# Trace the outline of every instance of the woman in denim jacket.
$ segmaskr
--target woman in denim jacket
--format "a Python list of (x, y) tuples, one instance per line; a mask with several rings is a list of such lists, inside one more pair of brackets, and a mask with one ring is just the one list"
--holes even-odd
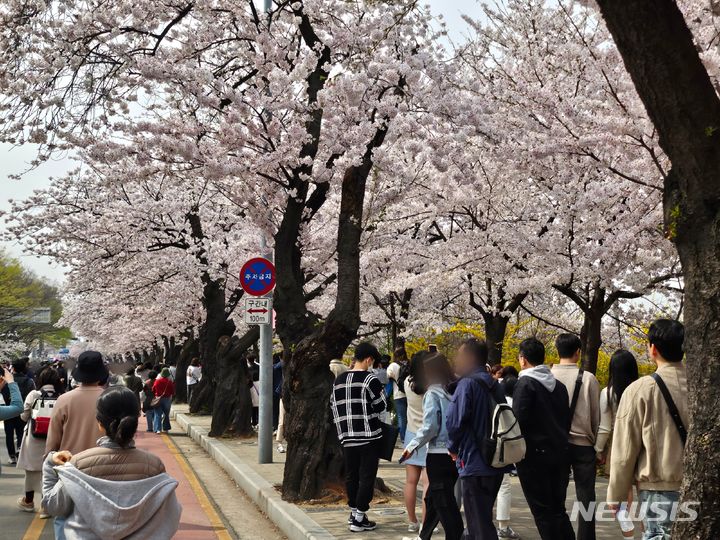
[(429, 489), (425, 496), (426, 512), (420, 536), (423, 540), (430, 539), (439, 518), (443, 526), (446, 540), (459, 540), (462, 536), (464, 527), (461, 514), (454, 495), (454, 487), (458, 477), (457, 467), (448, 453), (448, 436), (446, 424), (446, 411), (450, 401), (450, 395), (446, 389), (454, 378), (450, 365), (445, 357), (438, 353), (427, 355), (423, 360), (423, 374), (428, 386), (423, 399), (423, 424), (416, 434), (415, 438), (410, 441), (402, 455), (402, 461), (406, 460), (419, 448), (427, 444), (426, 466), (430, 484)]

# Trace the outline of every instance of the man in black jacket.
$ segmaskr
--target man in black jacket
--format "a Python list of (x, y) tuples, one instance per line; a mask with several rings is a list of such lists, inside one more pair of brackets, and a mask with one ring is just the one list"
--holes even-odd
[(529, 338), (520, 343), (519, 361), (522, 370), (513, 395), (513, 409), (518, 420), (527, 445), (526, 458), (517, 465), (521, 485), (542, 540), (575, 540), (575, 535), (565, 508), (565, 501), (569, 478), (568, 448), (569, 402), (567, 390), (563, 384), (556, 381), (549, 368), (545, 365), (545, 346), (535, 338)]

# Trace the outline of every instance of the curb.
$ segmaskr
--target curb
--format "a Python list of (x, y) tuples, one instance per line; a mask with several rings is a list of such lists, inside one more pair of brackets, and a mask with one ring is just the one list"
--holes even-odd
[(193, 425), (190, 416), (184, 413), (171, 412), (171, 415), (183, 430), (209, 454), (233, 479), (244, 492), (290, 540), (328, 540), (336, 538), (314, 521), (304, 512), (296, 506), (283, 500), (270, 482), (259, 474), (249, 465), (238, 460), (233, 452), (224, 443), (217, 439), (209, 437), (207, 430)]

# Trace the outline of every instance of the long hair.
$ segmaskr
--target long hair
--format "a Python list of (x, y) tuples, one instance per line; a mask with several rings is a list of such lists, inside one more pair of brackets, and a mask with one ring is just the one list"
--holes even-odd
[(617, 407), (625, 390), (630, 384), (638, 379), (639, 375), (637, 362), (633, 354), (629, 350), (619, 349), (613, 353), (610, 360), (609, 369), (608, 392), (612, 392), (612, 397)]
[(54, 389), (55, 394), (58, 395), (62, 394), (64, 390), (59, 373), (53, 366), (45, 366), (36, 376), (37, 386), (38, 390), (47, 385), (52, 385)]
[(431, 384), (440, 384), (443, 388), (447, 389), (450, 383), (455, 379), (452, 368), (447, 358), (440, 353), (431, 353), (424, 358), (423, 365), (423, 376), (428, 386)]
[(409, 369), (408, 381), (413, 392), (421, 395), (425, 393), (427, 389), (427, 384), (425, 379), (424, 366), (425, 358), (431, 353), (427, 351), (420, 351), (414, 354), (413, 354), (410, 360)]

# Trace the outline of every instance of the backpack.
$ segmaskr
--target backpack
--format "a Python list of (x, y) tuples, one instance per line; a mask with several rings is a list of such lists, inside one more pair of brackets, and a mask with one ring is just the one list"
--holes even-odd
[(397, 386), (401, 392), (404, 392), (404, 384), (406, 380), (410, 374), (409, 364), (406, 360), (402, 362), (397, 362), (400, 366), (398, 373), (398, 377), (396, 382)]
[(52, 414), (58, 397), (53, 393), (52, 395), (42, 390), (40, 395), (34, 402), (31, 409), (30, 432), (34, 437), (41, 439), (46, 439), (48, 434), (49, 426)]
[(490, 466), (497, 468), (503, 468), (523, 460), (526, 453), (526, 443), (517, 420), (511, 406), (505, 402), (497, 399), (489, 385), (481, 377), (472, 377), (487, 390), (489, 397), (489, 407), (486, 432), (480, 441), (475, 433), (479, 449), (484, 461)]

